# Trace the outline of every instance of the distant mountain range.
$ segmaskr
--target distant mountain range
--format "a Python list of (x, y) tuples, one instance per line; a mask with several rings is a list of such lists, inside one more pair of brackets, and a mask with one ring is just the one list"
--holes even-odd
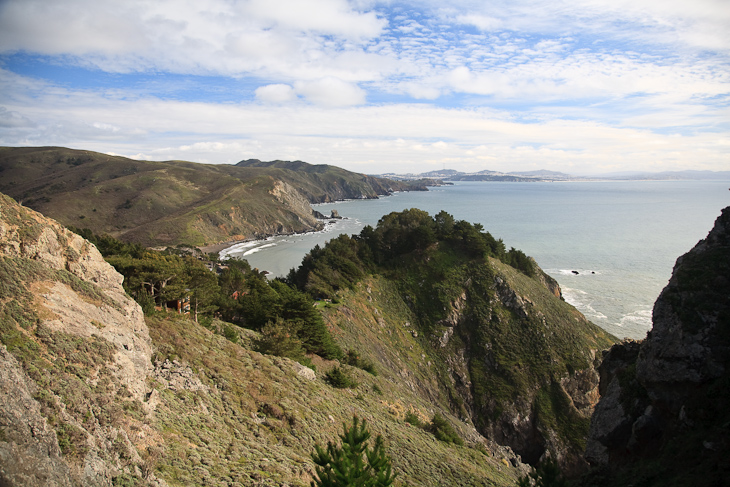
[(730, 171), (698, 171), (694, 170), (676, 171), (669, 171), (653, 173), (647, 172), (633, 172), (611, 173), (588, 176), (576, 176), (561, 172), (546, 170), (541, 170), (521, 172), (502, 172), (487, 170), (471, 173), (466, 173), (451, 169), (444, 169), (417, 174), (403, 174), (387, 173), (378, 176), (384, 178), (407, 181), (407, 180), (436, 179), (444, 181), (504, 181), (519, 182), (542, 181), (577, 181), (600, 180), (730, 180)]

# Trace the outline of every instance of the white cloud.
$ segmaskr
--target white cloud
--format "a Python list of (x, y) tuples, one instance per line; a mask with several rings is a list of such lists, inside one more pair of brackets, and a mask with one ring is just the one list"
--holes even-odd
[(344, 0), (253, 0), (240, 3), (242, 12), (287, 28), (295, 30), (313, 31), (336, 35), (346, 38), (356, 40), (371, 38), (380, 34), (386, 23), (384, 19), (379, 18), (374, 12), (361, 13), (353, 10), (351, 6)]
[(16, 111), (11, 111), (0, 105), (0, 127), (5, 128), (31, 128), (36, 126), (36, 124)]
[[(657, 162), (724, 168), (727, 164), (730, 28), (730, 11), (723, 0), (515, 0), (507, 2), (408, 0), (396, 4), (377, 0), (130, 0), (123, 2), (111, 0), (0, 0), (0, 52), (11, 61), (13, 51), (49, 55), (53, 64), (71, 64), (118, 73), (142, 72), (159, 73), (163, 84), (170, 73), (222, 76), (241, 80), (234, 103), (207, 102), (202, 95), (181, 102), (191, 89), (150, 89), (96, 86), (77, 90), (69, 80), (57, 83), (40, 68), (31, 79), (0, 68), (0, 143), (11, 145), (71, 144), (98, 150), (172, 159), (183, 158), (206, 162), (233, 162), (246, 158), (293, 158), (337, 164), (367, 172), (379, 172), (407, 165), (452, 163), (474, 168), (490, 163), (494, 169), (513, 169), (540, 162), (563, 170), (589, 164), (649, 167)], [(174, 82), (195, 84), (190, 75)]]
[(336, 107), (357, 105), (364, 104), (366, 99), (366, 95), (365, 91), (355, 85), (333, 77), (328, 77), (317, 80), (297, 82), (295, 86), (296, 92), (304, 96), (312, 103), (326, 107)]
[(162, 0), (151, 2), (136, 0), (121, 2), (113, 0), (67, 0), (63, 2), (44, 0), (7, 0), (0, 3), (0, 52), (26, 51), (48, 55), (63, 55), (81, 65), (92, 66), (111, 72), (130, 72), (146, 70), (164, 70), (179, 73), (236, 75), (250, 72), (281, 76), (313, 61), (319, 51), (324, 57), (343, 51), (359, 51), (359, 44), (381, 33), (387, 22), (372, 11), (362, 12), (355, 10), (344, 0), (243, 0), (239, 1), (213, 0), (192, 1)]
[[(650, 169), (661, 163), (663, 169), (687, 167), (726, 170), (730, 137), (724, 132), (691, 134), (658, 133), (641, 126), (649, 121), (636, 121), (634, 126), (596, 122), (587, 117), (580, 119), (561, 118), (563, 112), (533, 111), (531, 119), (523, 122), (509, 112), (483, 108), (439, 108), (423, 104), (341, 107), (334, 111), (326, 106), (302, 104), (294, 106), (281, 105), (190, 103), (144, 98), (129, 99), (57, 90), (40, 96), (10, 99), (0, 94), (0, 101), (7, 110), (36, 123), (36, 127), (20, 127), (0, 132), (0, 145), (61, 145), (159, 160), (178, 159), (209, 163), (234, 163), (245, 158), (274, 159), (299, 159), (314, 163), (327, 163), (366, 173), (422, 171), (447, 165), (462, 170), (517, 170), (536, 166), (576, 173), (628, 169)], [(675, 124), (692, 123), (697, 112), (664, 111), (660, 117), (674, 120)], [(311, 96), (329, 94), (326, 83), (309, 87)], [(702, 114), (719, 120), (726, 115), (721, 107)]]
[(257, 88), (255, 91), (256, 98), (264, 102), (280, 104), (292, 101), (297, 99), (297, 96), (294, 90), (290, 85), (284, 84), (272, 84)]
[(459, 15), (456, 17), (456, 21), (463, 24), (472, 25), (483, 31), (493, 31), (498, 29), (503, 23), (497, 18), (485, 15), (470, 13), (471, 14)]

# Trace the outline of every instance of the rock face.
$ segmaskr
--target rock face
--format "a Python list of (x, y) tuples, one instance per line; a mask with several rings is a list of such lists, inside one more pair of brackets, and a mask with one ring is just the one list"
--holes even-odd
[(699, 476), (709, 482), (703, 485), (715, 485), (712, 480), (719, 472), (727, 475), (730, 470), (730, 432), (728, 427), (730, 416), (730, 297), (730, 208), (726, 208), (716, 221), (713, 230), (689, 252), (677, 260), (671, 279), (654, 304), (653, 327), (643, 342), (627, 342), (614, 346), (605, 356), (600, 368), (602, 396), (593, 415), (586, 454), (588, 460), (613, 472), (628, 470), (643, 475), (652, 461), (666, 465), (661, 473), (653, 473), (655, 479)]
[(0, 390), (2, 394), (0, 405), (0, 424), (2, 425), (3, 437), (0, 443), (0, 485), (63, 486), (72, 485), (70, 468), (63, 459), (56, 437), (56, 433), (41, 414), (40, 405), (33, 397), (36, 390), (35, 384), (29, 380), (17, 361), (4, 346), (0, 346)]
[[(118, 410), (98, 405), (103, 398), (122, 395), (130, 409), (142, 410), (147, 388), (145, 381), (151, 369), (151, 344), (141, 309), (122, 289), (122, 278), (102, 257), (94, 246), (57, 223), (19, 205), (5, 195), (0, 195), (0, 271), (3, 283), (0, 293), (0, 324), (4, 346), (0, 351), (0, 386), (3, 392), (0, 420), (2, 431), (0, 442), (0, 485), (111, 485), (111, 481), (142, 460), (130, 443), (125, 414)], [(108, 452), (112, 445), (118, 445), (112, 453)]]
[[(299, 221), (303, 224), (311, 228), (317, 229), (321, 228), (321, 223), (317, 222), (317, 217), (313, 212), (307, 200), (292, 186), (284, 181), (275, 181), (274, 186), (269, 192), (276, 200), (283, 204), (284, 207), (290, 209), (293, 218)], [(280, 229), (280, 230), (292, 232), (296, 229)]]

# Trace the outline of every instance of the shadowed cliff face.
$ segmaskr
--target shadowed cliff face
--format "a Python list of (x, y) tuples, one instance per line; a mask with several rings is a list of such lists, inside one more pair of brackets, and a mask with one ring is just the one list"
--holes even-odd
[(730, 472), (730, 361), (730, 207), (723, 210), (709, 235), (686, 254), (678, 259), (669, 282), (654, 305), (653, 328), (643, 342), (627, 342), (614, 346), (606, 355), (600, 368), (602, 397), (593, 415), (586, 456), (593, 464), (606, 466), (618, 479), (622, 474), (645, 479), (649, 486), (667, 479), (705, 479), (708, 485), (719, 485)]

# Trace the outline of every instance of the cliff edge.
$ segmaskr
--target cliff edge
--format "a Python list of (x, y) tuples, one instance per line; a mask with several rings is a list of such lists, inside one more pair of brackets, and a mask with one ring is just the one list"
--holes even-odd
[(605, 356), (599, 370), (601, 398), (593, 414), (586, 456), (591, 463), (601, 466), (606, 477), (605, 485), (620, 485), (629, 478), (644, 485), (693, 485), (702, 478), (702, 485), (725, 485), (730, 471), (730, 327), (730, 207), (724, 209), (707, 237), (677, 260), (671, 279), (656, 301), (653, 313), (653, 328), (643, 342), (626, 342), (614, 346)]

